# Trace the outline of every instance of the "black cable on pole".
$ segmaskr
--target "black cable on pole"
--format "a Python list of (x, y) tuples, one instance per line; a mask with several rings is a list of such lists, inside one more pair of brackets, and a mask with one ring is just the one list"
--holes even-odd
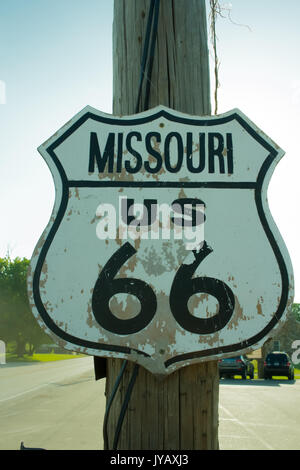
[(110, 411), (111, 407), (113, 401), (119, 386), (124, 373), (128, 362), (127, 360), (124, 360), (121, 369), (117, 378), (111, 395), (108, 402), (105, 413), (103, 425), (103, 433), (104, 445), (104, 449), (108, 449), (108, 438), (107, 425)]
[(117, 425), (115, 436), (113, 444), (113, 450), (117, 450), (118, 443), (121, 430), (124, 418), (130, 398), (138, 373), (139, 369), (139, 365), (135, 364), (135, 365), (130, 382), (128, 386), (124, 401), (119, 418)]
[(152, 36), (150, 51), (150, 55), (149, 59), (147, 75), (146, 90), (145, 95), (144, 110), (150, 109), (149, 108), (150, 90), (153, 65), (155, 50), (156, 41), (158, 28), (159, 10), (160, 8), (160, 0), (156, 0), (155, 5)]
[(157, 0), (151, 0), (148, 16), (144, 46), (141, 64), (140, 77), (139, 85), (137, 102), (135, 112), (138, 113), (139, 111), (139, 106), (141, 97), (143, 81), (144, 79), (145, 71), (147, 60), (151, 33), (153, 17), (154, 8), (156, 1)]
[[(148, 16), (144, 46), (141, 64), (140, 80), (139, 85), (137, 103), (135, 112), (138, 113), (142, 91), (142, 88), (145, 75), (146, 75), (146, 88), (144, 106), (143, 110), (147, 110), (149, 107), (150, 89), (153, 64), (156, 41), (158, 28), (158, 20), (159, 16), (160, 0), (151, 0)], [(147, 72), (146, 74), (145, 72), (147, 62), (149, 49), (150, 44), (150, 54)], [(150, 41), (151, 33), (152, 31), (151, 46)]]

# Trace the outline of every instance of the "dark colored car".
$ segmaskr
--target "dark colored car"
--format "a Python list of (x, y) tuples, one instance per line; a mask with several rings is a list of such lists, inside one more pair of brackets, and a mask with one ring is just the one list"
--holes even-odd
[(218, 363), (219, 369), (219, 374), (220, 378), (223, 377), (229, 378), (235, 375), (241, 375), (243, 379), (247, 379), (248, 375), (252, 380), (254, 377), (254, 365), (246, 356), (240, 355), (239, 356), (228, 358), (220, 359)]
[(267, 355), (264, 364), (264, 379), (272, 379), (272, 376), (286, 376), (290, 380), (294, 380), (294, 367), (287, 353), (285, 352), (272, 352)]

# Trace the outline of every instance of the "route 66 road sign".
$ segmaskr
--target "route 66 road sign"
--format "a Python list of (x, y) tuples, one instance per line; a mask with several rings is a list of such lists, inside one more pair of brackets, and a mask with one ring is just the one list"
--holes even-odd
[(196, 362), (209, 360), (255, 349), (261, 346), (285, 320), (287, 311), (293, 300), (292, 269), (288, 253), (270, 213), (267, 201), (267, 188), (270, 177), (283, 152), (246, 117), (237, 109), (219, 116), (207, 117), (189, 116), (160, 106), (146, 112), (126, 117), (115, 117), (88, 107), (84, 109), (39, 148), (53, 175), (56, 195), (52, 216), (33, 253), (28, 280), (29, 295), (33, 313), (46, 331), (63, 347), (87, 354), (128, 359), (139, 363), (156, 375), (166, 375), (183, 366)]

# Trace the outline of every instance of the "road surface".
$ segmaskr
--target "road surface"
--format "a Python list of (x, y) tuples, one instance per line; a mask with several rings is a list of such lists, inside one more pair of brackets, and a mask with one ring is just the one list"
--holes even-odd
[(226, 450), (300, 450), (300, 409), (299, 405), (300, 387), (300, 380), (295, 381), (281, 380), (225, 380), (221, 379), (220, 384), (219, 415), (219, 438), (220, 448)]
[[(102, 428), (105, 408), (105, 398), (104, 393), (105, 379), (95, 382), (92, 358), (87, 357), (56, 362), (22, 365), (0, 365), (0, 450), (18, 450), (22, 440), (25, 446), (61, 450), (65, 449), (94, 450), (103, 448)], [(219, 440), (221, 450), (272, 450), (291, 449), (300, 450), (300, 409), (299, 405), (300, 381), (274, 380), (270, 381), (258, 380), (222, 380), (220, 382), (219, 421)]]
[(102, 428), (105, 406), (104, 388), (105, 380), (94, 381), (93, 361), (92, 357), (86, 357), (46, 363), (19, 365), (8, 364), (0, 366), (0, 449), (13, 450), (19, 449), (22, 440), (25, 446), (61, 450), (101, 449), (103, 447)]

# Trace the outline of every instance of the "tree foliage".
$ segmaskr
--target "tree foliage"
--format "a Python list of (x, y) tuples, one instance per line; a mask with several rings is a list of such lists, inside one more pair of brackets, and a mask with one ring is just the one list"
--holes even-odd
[(31, 353), (33, 353), (37, 346), (43, 343), (48, 343), (50, 339), (43, 331), (38, 324), (33, 315), (30, 308), (27, 293), (27, 271), (29, 264), (29, 260), (25, 258), (22, 259), (17, 257), (13, 260), (8, 256), (5, 258), (0, 258), (0, 339), (7, 343), (12, 342), (16, 342), (16, 353), (20, 356), (24, 354), (26, 344), (29, 344)]

